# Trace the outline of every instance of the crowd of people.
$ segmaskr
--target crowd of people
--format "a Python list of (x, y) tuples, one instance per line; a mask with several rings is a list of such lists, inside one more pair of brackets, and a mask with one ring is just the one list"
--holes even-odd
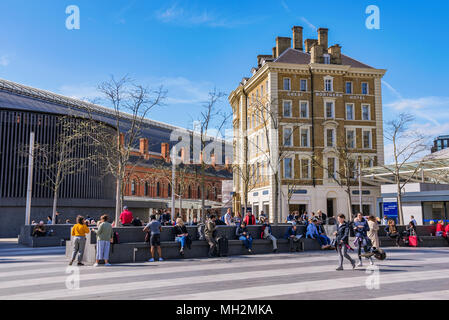
[[(285, 221), (290, 224), (283, 237), (289, 240), (290, 251), (301, 251), (301, 238), (315, 239), (323, 250), (337, 250), (339, 257), (339, 265), (337, 270), (342, 270), (344, 258), (350, 261), (353, 268), (362, 266), (362, 258), (366, 258), (370, 264), (374, 264), (373, 255), (377, 258), (385, 257), (385, 253), (380, 248), (379, 235), (380, 225), (384, 225), (386, 235), (395, 241), (397, 246), (410, 241), (422, 241), (416, 231), (416, 221), (413, 216), (405, 229), (401, 233), (394, 219), (385, 216), (382, 220), (373, 216), (365, 217), (359, 212), (353, 221), (346, 221), (344, 214), (339, 214), (336, 219), (327, 217), (323, 211), (319, 210), (310, 214), (296, 211), (289, 213)], [(150, 262), (157, 260), (163, 261), (161, 246), (161, 232), (163, 226), (172, 226), (176, 242), (180, 245), (179, 255), (184, 256), (186, 250), (191, 249), (192, 239), (186, 226), (196, 226), (199, 234), (199, 240), (206, 240), (209, 246), (208, 256), (212, 258), (226, 254), (222, 247), (227, 247), (227, 239), (218, 235), (217, 226), (221, 225), (236, 226), (235, 236), (249, 253), (253, 253), (253, 240), (255, 236), (260, 239), (266, 239), (272, 242), (273, 253), (278, 251), (277, 239), (273, 234), (271, 225), (263, 210), (257, 218), (249, 209), (243, 218), (239, 213), (233, 215), (230, 209), (222, 216), (215, 211), (208, 211), (204, 222), (199, 220), (195, 217), (190, 221), (186, 222), (178, 215), (174, 220), (169, 210), (160, 210), (155, 214), (151, 214), (149, 223), (144, 223), (125, 206), (119, 218), (121, 226), (144, 226), (143, 230), (146, 234), (145, 241), (149, 244), (151, 256)], [(110, 223), (107, 215), (102, 215), (98, 222), (89, 217), (78, 216), (72, 229), (73, 243), (73, 252), (70, 265), (78, 258), (78, 265), (82, 265), (86, 234), (89, 233), (89, 227), (96, 226), (97, 247), (96, 267), (101, 259), (109, 266), (109, 257), (110, 245), (114, 243), (113, 230), (115, 223)], [(444, 221), (439, 221), (436, 228), (436, 235), (448, 239), (449, 231), (449, 225), (444, 226)], [(34, 227), (33, 236), (44, 236), (48, 235), (45, 222), (41, 221)], [(326, 233), (325, 224), (336, 224), (337, 230), (333, 235), (333, 241)], [(347, 253), (354, 250), (349, 243), (350, 236), (355, 239), (353, 244), (357, 251), (357, 257), (358, 263)], [(252, 225), (262, 225), (260, 235), (255, 235), (247, 228)]]

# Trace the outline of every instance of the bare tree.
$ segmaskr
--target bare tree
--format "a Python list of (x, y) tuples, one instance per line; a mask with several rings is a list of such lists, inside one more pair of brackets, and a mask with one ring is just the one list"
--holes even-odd
[[(35, 143), (34, 152), (34, 165), (43, 173), (44, 177), (42, 184), (50, 189), (53, 194), (52, 217), (52, 221), (55, 221), (60, 190), (61, 186), (67, 177), (81, 173), (87, 169), (88, 164), (95, 161), (95, 156), (92, 149), (87, 147), (90, 145), (88, 138), (91, 129), (87, 121), (70, 116), (65, 116), (58, 119), (57, 123), (58, 129), (58, 134), (54, 143), (50, 144), (45, 144)], [(25, 146), (21, 152), (24, 156), (28, 156), (28, 151), (29, 147)]]
[[(216, 142), (220, 135), (224, 136), (223, 132), (229, 119), (232, 115), (231, 113), (225, 112), (218, 106), (221, 100), (226, 94), (215, 89), (209, 93), (209, 98), (203, 105), (203, 110), (200, 114), (198, 120), (200, 124), (199, 130), (200, 148), (199, 152), (200, 152), (199, 162), (200, 166), (199, 171), (199, 182), (201, 189), (201, 219), (204, 219), (205, 215), (205, 195), (206, 183), (205, 179), (206, 169), (208, 165), (207, 160), (211, 155), (206, 154), (206, 149), (207, 145), (215, 140)], [(213, 137), (213, 133), (215, 133), (215, 137)], [(214, 154), (215, 156), (215, 149)]]
[[(281, 216), (281, 206), (280, 199), (282, 178), (281, 173), (281, 165), (284, 159), (294, 154), (294, 144), (293, 137), (303, 125), (302, 123), (292, 123), (292, 129), (290, 133), (286, 135), (283, 131), (284, 124), (282, 123), (283, 115), (276, 100), (266, 101), (259, 99), (255, 99), (251, 105), (256, 113), (256, 117), (259, 121), (264, 137), (263, 147), (256, 147), (261, 153), (265, 159), (267, 166), (270, 170), (274, 186), (274, 222), (279, 224)], [(284, 140), (292, 140), (291, 147), (284, 145)]]
[[(144, 124), (144, 120), (148, 117), (149, 113), (154, 107), (163, 105), (166, 94), (162, 87), (152, 90), (144, 86), (137, 84), (127, 76), (117, 79), (111, 76), (111, 79), (102, 83), (98, 86), (98, 90), (102, 94), (106, 105), (113, 109), (114, 120), (113, 118), (115, 130), (111, 131), (107, 125), (92, 121), (96, 128), (94, 136), (94, 141), (104, 151), (97, 156), (104, 166), (105, 173), (112, 175), (116, 182), (116, 194), (115, 223), (118, 224), (119, 216), (122, 209), (124, 194), (124, 185), (126, 182), (126, 173), (132, 171), (139, 163), (134, 163), (131, 165), (129, 160), (131, 153), (136, 147), (136, 143), (141, 136), (141, 132)], [(97, 111), (93, 109), (89, 110), (92, 120)]]
[(358, 167), (362, 167), (375, 160), (371, 156), (366, 156), (363, 160), (361, 157), (354, 155), (354, 154), (349, 147), (348, 142), (345, 138), (344, 144), (342, 146), (334, 147), (333, 150), (335, 156), (335, 160), (339, 162), (339, 168), (338, 172), (334, 172), (334, 169), (330, 168), (328, 164), (324, 164), (322, 160), (324, 155), (319, 156), (315, 155), (312, 158), (313, 165), (323, 170), (323, 173), (327, 172), (328, 178), (333, 181), (347, 193), (347, 202), (351, 220), (355, 217), (352, 211), (352, 191), (357, 185), (357, 181), (360, 177)]
[(416, 162), (413, 169), (405, 174), (402, 171), (405, 165), (427, 150), (428, 146), (426, 142), (427, 138), (423, 135), (415, 130), (410, 130), (410, 126), (415, 120), (411, 114), (406, 113), (402, 113), (387, 123), (384, 132), (385, 138), (392, 143), (393, 151), (393, 162), (392, 166), (382, 165), (386, 170), (392, 174), (397, 190), (397, 200), (399, 224), (404, 224), (404, 221), (402, 205), (402, 192), (406, 184), (410, 182), (417, 173), (421, 170), (422, 164), (425, 160), (425, 157)]

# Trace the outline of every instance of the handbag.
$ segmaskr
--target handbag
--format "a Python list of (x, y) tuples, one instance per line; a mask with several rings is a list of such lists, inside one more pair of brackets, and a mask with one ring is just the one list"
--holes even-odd
[(408, 241), (409, 239), (409, 246), (413, 247), (417, 247), (418, 245), (418, 241), (417, 236), (409, 236)]

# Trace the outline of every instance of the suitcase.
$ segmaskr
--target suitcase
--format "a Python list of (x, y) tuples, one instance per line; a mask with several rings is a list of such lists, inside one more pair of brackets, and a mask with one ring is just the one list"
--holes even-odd
[(408, 243), (409, 241), (409, 246), (413, 247), (417, 247), (418, 245), (418, 241), (417, 236), (409, 236), (408, 241), (409, 239)]
[(218, 247), (218, 256), (223, 257), (227, 256), (228, 254), (228, 239), (225, 237), (220, 237), (217, 239)]

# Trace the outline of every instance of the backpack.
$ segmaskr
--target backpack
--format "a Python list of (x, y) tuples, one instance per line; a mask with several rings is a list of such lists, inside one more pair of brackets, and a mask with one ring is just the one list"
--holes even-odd
[(112, 236), (113, 236), (112, 238), (113, 240), (111, 244), (112, 254), (114, 251), (114, 246), (115, 244), (119, 244), (119, 237), (118, 232), (114, 232), (113, 230)]
[(264, 236), (266, 225), (262, 225), (261, 236), (260, 234), (261, 239), (264, 239)]

